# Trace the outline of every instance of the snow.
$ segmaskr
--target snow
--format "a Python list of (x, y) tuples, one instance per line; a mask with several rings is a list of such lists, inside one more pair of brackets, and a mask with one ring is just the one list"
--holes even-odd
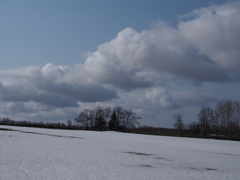
[(80, 179), (85, 180), (121, 180), (125, 179), (138, 180), (162, 180), (173, 179), (185, 180), (189, 179), (200, 180), (204, 179), (214, 180), (229, 179), (234, 180), (240, 179), (240, 142), (205, 139), (184, 138), (142, 135), (114, 132), (100, 132), (86, 131), (64, 130), (57, 130), (34, 128), (7, 126), (0, 126), (0, 128), (9, 128), (17, 131), (4, 131), (0, 130), (0, 180), (57, 180), (76, 180)]

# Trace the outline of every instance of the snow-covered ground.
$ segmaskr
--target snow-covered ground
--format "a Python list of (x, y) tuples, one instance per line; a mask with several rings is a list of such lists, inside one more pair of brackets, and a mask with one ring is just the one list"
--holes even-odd
[(75, 131), (65, 130), (57, 130), (7, 126), (0, 126), (0, 128), (9, 128), (19, 131), (4, 131), (0, 130), (0, 180), (109, 180), (174, 180), (178, 179), (187, 180), (207, 180), (218, 180), (225, 179), (229, 180), (240, 179), (240, 142), (215, 140), (154, 136), (131, 134), (126, 133), (110, 132)]

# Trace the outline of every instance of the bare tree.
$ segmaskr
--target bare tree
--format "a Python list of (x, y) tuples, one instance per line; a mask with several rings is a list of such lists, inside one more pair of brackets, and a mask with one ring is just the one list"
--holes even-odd
[(175, 113), (173, 116), (175, 122), (174, 123), (175, 130), (176, 128), (178, 130), (180, 135), (183, 136), (184, 124), (182, 119), (184, 115), (184, 113)]
[(110, 107), (106, 107), (108, 108), (105, 108), (105, 119), (106, 123), (108, 123), (111, 117), (112, 111)]
[[(99, 106), (93, 109), (85, 109), (81, 112), (80, 113), (75, 120), (76, 123), (79, 123), (84, 126), (87, 130), (91, 129), (98, 130), (102, 131), (107, 129), (107, 123), (109, 127), (109, 129), (116, 130), (128, 130), (129, 128), (133, 128), (140, 123), (137, 121), (142, 118), (138, 116), (137, 116), (135, 112), (134, 111), (130, 109), (126, 109), (121, 106), (118, 106), (114, 108), (114, 117), (112, 112), (111, 114), (111, 108), (109, 107), (105, 108), (101, 106)], [(115, 125), (112, 124), (115, 123)]]
[(93, 110), (89, 109), (85, 109), (75, 118), (75, 122), (78, 123), (82, 124), (85, 128), (87, 130), (92, 129), (92, 128), (94, 125), (95, 112)]
[(202, 132), (205, 138), (206, 138), (208, 133), (210, 132), (211, 126), (214, 120), (214, 112), (212, 108), (208, 107), (203, 107), (205, 108), (202, 108), (198, 114), (198, 118), (201, 132)]
[(216, 107), (216, 114), (219, 119), (221, 123), (221, 125), (223, 129), (224, 136), (228, 136), (230, 138), (232, 135), (232, 130), (235, 125), (234, 126), (235, 122), (236, 108), (236, 103), (234, 101), (230, 100), (226, 99), (228, 100), (223, 100), (218, 103)]
[(214, 111), (214, 118), (212, 122), (212, 129), (215, 131), (213, 132), (217, 135), (217, 139), (219, 137), (220, 125), (220, 118), (216, 109)]
[(135, 128), (136, 125), (139, 125), (138, 119), (139, 120), (141, 119), (141, 117), (137, 116), (135, 112), (134, 113), (132, 109), (127, 110), (129, 109), (125, 109), (124, 112), (124, 118), (121, 122), (124, 128), (124, 129)]
[(125, 108), (121, 106), (118, 106), (114, 108), (114, 109), (116, 116), (116, 120), (119, 124), (119, 130), (123, 130), (125, 131), (129, 129), (129, 128), (133, 128), (137, 125), (139, 125), (138, 119), (139, 120), (142, 118), (138, 116), (137, 116), (135, 112), (134, 113), (132, 109), (125, 109)]
[(200, 127), (199, 123), (195, 122), (193, 122), (187, 125), (188, 134), (189, 132), (190, 134), (191, 135), (195, 135), (193, 136), (198, 137), (200, 132)]
[(101, 131), (106, 130), (106, 117), (107, 119), (110, 115), (110, 113), (108, 114), (106, 113), (106, 109), (101, 106), (98, 106), (95, 110), (96, 113), (95, 116), (96, 114), (95, 119), (95, 129)]
[(240, 102), (236, 102), (236, 115), (235, 122), (236, 126), (235, 131), (235, 135), (238, 139), (240, 135)]
[(123, 106), (117, 106), (114, 108), (116, 115), (117, 119), (119, 122), (123, 121), (124, 117), (124, 110)]
[(72, 126), (72, 121), (70, 120), (67, 121), (68, 128), (71, 128)]

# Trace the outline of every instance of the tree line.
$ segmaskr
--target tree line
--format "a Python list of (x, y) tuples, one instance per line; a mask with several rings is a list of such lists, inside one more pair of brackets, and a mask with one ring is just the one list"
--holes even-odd
[(16, 126), (33, 127), (43, 128), (58, 129), (68, 129), (81, 130), (84, 128), (78, 125), (73, 125), (72, 121), (70, 120), (67, 121), (67, 123), (61, 122), (52, 123), (48, 122), (40, 122), (22, 121), (15, 121), (8, 118), (4, 118), (0, 119), (0, 125), (7, 125)]
[(215, 108), (208, 107), (204, 107), (200, 109), (197, 115), (197, 122), (193, 122), (189, 124), (185, 125), (183, 121), (183, 119), (184, 113), (177, 113), (173, 115), (174, 121), (174, 126), (176, 130), (178, 130), (179, 135), (184, 136), (191, 136), (209, 138), (235, 139), (240, 139), (240, 102), (227, 99), (219, 102), (217, 104)]
[(117, 106), (113, 108), (100, 106), (90, 109), (85, 109), (80, 112), (74, 120), (68, 120), (66, 123), (62, 122), (53, 123), (45, 122), (15, 121), (5, 118), (0, 119), (0, 125), (7, 125), (24, 126), (46, 128), (66, 129), (87, 130), (94, 130), (101, 131), (110, 130), (126, 132), (133, 132), (137, 133), (146, 134), (163, 135), (207, 138), (230, 139), (236, 140), (240, 140), (240, 102), (226, 99), (218, 102), (215, 108), (208, 107), (204, 107), (200, 109), (197, 115), (197, 121), (186, 124), (183, 121), (185, 113), (177, 113), (173, 115), (174, 123), (173, 122), (174, 128), (166, 128), (146, 126), (140, 126), (139, 121), (141, 118), (131, 109), (127, 109), (122, 106)]
[(138, 120), (142, 118), (136, 114), (132, 109), (127, 109), (122, 106), (117, 106), (112, 109), (109, 107), (103, 108), (105, 107), (99, 106), (98, 107), (91, 109), (85, 109), (79, 113), (79, 115), (75, 118), (75, 122), (78, 124), (82, 125), (86, 130), (94, 130), (103, 131), (107, 130), (122, 131), (128, 131), (135, 128), (139, 124)]
[(65, 129), (86, 130), (90, 130), (103, 131), (110, 130), (126, 132), (132, 131), (139, 124), (138, 120), (142, 119), (131, 109), (127, 109), (122, 106), (117, 106), (113, 108), (99, 106), (92, 109), (85, 109), (79, 113), (79, 115), (73, 120), (75, 121), (69, 120), (66, 123), (62, 122), (51, 123), (47, 122), (41, 122), (19, 121), (15, 121), (8, 118), (4, 118), (0, 119), (0, 125), (9, 125), (18, 126), (35, 127), (45, 128), (60, 129)]

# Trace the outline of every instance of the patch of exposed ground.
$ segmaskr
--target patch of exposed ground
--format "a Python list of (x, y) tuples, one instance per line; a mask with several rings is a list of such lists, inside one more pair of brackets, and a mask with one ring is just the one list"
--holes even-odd
[(188, 169), (197, 170), (203, 170), (212, 171), (216, 171), (218, 169), (212, 168), (201, 168), (191, 167)]
[(152, 168), (153, 168), (153, 166), (146, 164), (140, 164), (139, 167)]
[(35, 132), (31, 132), (19, 130), (16, 130), (4, 128), (0, 128), (0, 130), (7, 131), (15, 131), (23, 133), (27, 133), (34, 134), (43, 135), (57, 137), (73, 138), (83, 139), (85, 138), (73, 136), (65, 136), (54, 134), (43, 133)]
[(18, 132), (27, 133), (34, 134), (43, 135), (57, 137), (73, 138), (76, 138), (83, 139), (85, 138), (73, 136), (65, 136), (54, 134), (41, 133), (35, 132), (34, 132), (20, 131)]
[(155, 159), (168, 161), (173, 161), (173, 160), (162, 157), (155, 157)]
[(12, 129), (2, 128), (0, 128), (0, 130), (7, 131), (14, 131)]
[(156, 156), (154, 154), (149, 154), (140, 152), (128, 151), (126, 152), (124, 152), (124, 153), (136, 155), (143, 156), (155, 156), (154, 158), (160, 160), (171, 161), (173, 160), (163, 157)]
[(216, 170), (218, 169), (210, 168), (205, 168), (205, 170), (212, 171)]
[(125, 153), (137, 155), (144, 156), (153, 156), (153, 154), (149, 154), (145, 153), (135, 152), (130, 151), (128, 152), (123, 152)]

